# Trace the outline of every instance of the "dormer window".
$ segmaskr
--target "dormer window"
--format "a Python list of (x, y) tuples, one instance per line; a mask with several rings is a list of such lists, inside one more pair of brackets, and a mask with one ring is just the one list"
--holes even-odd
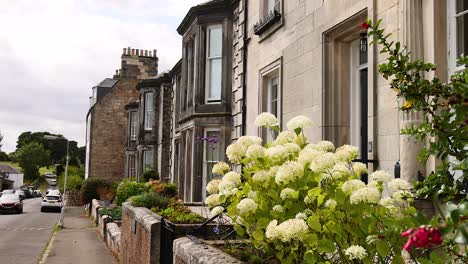
[(222, 56), (223, 32), (221, 23), (215, 25), (211, 25), (207, 27), (207, 34), (206, 61), (206, 103), (215, 103), (221, 101), (222, 81), (222, 63), (223, 65)]

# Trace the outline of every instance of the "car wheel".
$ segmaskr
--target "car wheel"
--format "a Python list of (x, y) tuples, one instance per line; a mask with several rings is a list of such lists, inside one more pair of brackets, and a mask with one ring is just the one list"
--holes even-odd
[(41, 207), (41, 210), (39, 211), (44, 212), (44, 208)]

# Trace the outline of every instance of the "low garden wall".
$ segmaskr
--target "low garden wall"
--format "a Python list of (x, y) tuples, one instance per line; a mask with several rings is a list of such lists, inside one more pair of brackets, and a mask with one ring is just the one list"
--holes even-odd
[(224, 253), (220, 250), (208, 245), (200, 243), (196, 243), (186, 237), (175, 239), (173, 245), (174, 254), (173, 263), (176, 264), (216, 264), (239, 263), (244, 263)]
[(145, 208), (131, 206), (128, 202), (122, 205), (121, 247), (121, 264), (128, 264), (138, 263), (147, 264), (154, 264), (159, 263), (160, 255), (160, 243), (161, 223), (154, 213)]
[(111, 223), (106, 224), (106, 231), (105, 240), (108, 247), (110, 249), (114, 256), (118, 261), (120, 264), (121, 254), (121, 230), (119, 226), (115, 223), (111, 222)]
[(82, 200), (81, 199), (81, 195), (79, 191), (67, 191), (66, 194), (66, 202), (67, 206), (83, 206)]
[(98, 223), (98, 233), (101, 238), (101, 239), (106, 240), (107, 225), (112, 222), (112, 219), (107, 215), (101, 215), (99, 220)]

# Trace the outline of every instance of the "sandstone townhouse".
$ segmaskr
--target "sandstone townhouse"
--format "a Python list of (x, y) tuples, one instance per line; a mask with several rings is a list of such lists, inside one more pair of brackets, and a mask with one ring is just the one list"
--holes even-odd
[[(468, 34), (468, 1), (459, 0), (212, 0), (191, 8), (176, 31), (182, 36), (182, 60), (168, 72), (134, 85), (130, 98), (115, 110), (115, 115), (122, 113), (129, 122), (121, 126), (121, 133), (128, 134), (126, 142), (124, 134), (111, 147), (104, 143), (94, 158), (103, 159), (101, 168), (121, 177), (140, 175), (150, 163), (160, 171), (161, 177), (178, 183), (181, 196), (186, 202), (201, 202), (205, 196), (204, 185), (212, 178), (211, 167), (216, 161), (225, 160), (224, 149), (232, 141), (243, 135), (257, 135), (268, 141), (271, 136), (254, 126), (254, 119), (260, 112), (270, 112), (278, 116), (283, 127), (289, 119), (297, 115), (305, 115), (314, 120), (316, 127), (306, 132), (310, 141), (329, 140), (337, 145), (350, 144), (360, 147), (359, 161), (368, 164), (370, 170), (382, 169), (410, 180), (425, 175), (433, 169), (433, 164), (424, 167), (415, 160), (420, 146), (408, 138), (399, 134), (401, 128), (420, 121), (422, 117), (417, 113), (397, 111), (401, 104), (387, 82), (377, 72), (379, 63), (385, 61), (360, 25), (367, 18), (383, 20), (382, 25), (392, 40), (400, 41), (411, 50), (413, 58), (433, 62), (438, 65), (435, 75), (442, 80), (447, 80), (450, 75), (461, 68), (456, 62), (456, 57), (467, 53), (468, 45), (465, 39)], [(122, 153), (117, 160), (122, 161), (127, 150), (127, 165), (112, 166), (112, 153)], [(89, 143), (98, 142), (105, 136), (96, 131)], [(104, 171), (94, 171), (91, 164), (88, 175), (106, 175)], [(151, 125), (143, 121), (152, 118)], [(91, 146), (91, 161), (95, 151)], [(215, 138), (210, 143), (206, 138)]]

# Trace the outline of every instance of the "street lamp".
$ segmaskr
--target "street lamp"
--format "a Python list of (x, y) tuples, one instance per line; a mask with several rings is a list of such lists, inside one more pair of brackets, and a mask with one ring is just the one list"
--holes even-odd
[(66, 154), (66, 161), (65, 174), (63, 192), (63, 205), (61, 209), (61, 212), (59, 220), (58, 225), (62, 227), (64, 226), (64, 214), (66, 198), (66, 194), (67, 176), (68, 172), (69, 154), (69, 140), (65, 138), (51, 135), (44, 135), (45, 140), (46, 139), (55, 140), (59, 140), (64, 139), (67, 141)]

